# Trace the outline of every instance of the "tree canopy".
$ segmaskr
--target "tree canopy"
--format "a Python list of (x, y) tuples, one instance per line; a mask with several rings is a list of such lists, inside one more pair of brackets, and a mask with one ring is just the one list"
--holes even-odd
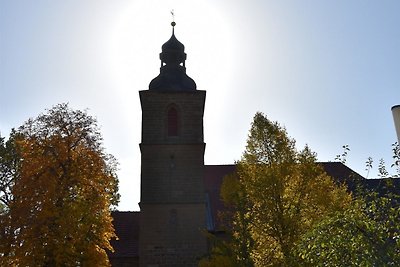
[[(324, 217), (347, 208), (351, 201), (351, 196), (344, 186), (338, 185), (323, 170), (316, 161), (316, 155), (307, 146), (299, 152), (296, 148), (294, 140), (289, 137), (285, 129), (276, 122), (271, 122), (261, 113), (256, 113), (249, 134), (246, 147), (241, 160), (237, 162), (237, 171), (235, 175), (226, 177), (221, 190), (221, 196), (230, 209), (231, 225), (227, 226), (231, 235), (230, 240), (223, 245), (229, 248), (238, 266), (294, 266), (300, 263), (300, 258), (294, 253), (294, 249), (302, 237), (306, 233)], [(212, 263), (214, 256), (210, 261)]]
[[(339, 184), (326, 174), (316, 160), (316, 155), (307, 146), (301, 150), (296, 149), (294, 140), (289, 137), (285, 129), (276, 122), (271, 122), (261, 113), (256, 113), (249, 134), (246, 148), (234, 174), (225, 176), (221, 190), (221, 197), (228, 208), (223, 214), (224, 221), (228, 235), (226, 239), (210, 238), (214, 245), (211, 255), (201, 261), (201, 267), (222, 266), (400, 266), (400, 196), (398, 189), (399, 181), (392, 178), (400, 176), (400, 151), (398, 143), (393, 145), (393, 165), (398, 173), (390, 174), (386, 169), (384, 160), (380, 160), (378, 168), (380, 180), (377, 188), (367, 186), (366, 180), (360, 180), (353, 177), (341, 177), (357, 185), (354, 194), (349, 192), (344, 184)], [(350, 150), (346, 144), (343, 154), (336, 157), (344, 165), (347, 155)], [(372, 167), (372, 158), (367, 158), (367, 171)]]
[(106, 250), (112, 250), (109, 241), (115, 235), (112, 223), (111, 210), (119, 201), (117, 173), (117, 162), (112, 156), (105, 153), (96, 120), (85, 112), (70, 109), (67, 104), (59, 104), (34, 119), (30, 119), (12, 133), (7, 143), (1, 138), (0, 147), (0, 200), (4, 206), (1, 216), (1, 222), (5, 230), (0, 237), (4, 242), (0, 252), (1, 256), (0, 265), (37, 266), (109, 266)]
[[(381, 178), (379, 182), (378, 188), (369, 188), (362, 183), (358, 184), (354, 198), (350, 207), (343, 212), (338, 212), (328, 217), (323, 218), (315, 227), (305, 234), (297, 246), (296, 251), (304, 261), (305, 266), (400, 266), (400, 195), (397, 187), (400, 183), (392, 178)], [(398, 154), (393, 155), (396, 167), (400, 163), (398, 160)], [(385, 168), (380, 167), (381, 177), (383, 177), (387, 172)], [(395, 147), (394, 152), (399, 150)]]

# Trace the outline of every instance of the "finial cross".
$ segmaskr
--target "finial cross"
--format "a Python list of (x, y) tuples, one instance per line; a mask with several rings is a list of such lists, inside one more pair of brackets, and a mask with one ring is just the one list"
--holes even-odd
[(172, 16), (173, 22), (175, 22), (175, 14), (173, 8), (170, 12)]

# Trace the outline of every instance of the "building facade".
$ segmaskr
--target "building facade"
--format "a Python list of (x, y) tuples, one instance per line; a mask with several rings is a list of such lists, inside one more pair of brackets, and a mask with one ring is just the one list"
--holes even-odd
[(172, 23), (173, 29), (171, 38), (162, 46), (160, 74), (150, 82), (149, 90), (139, 91), (142, 110), (142, 138), (140, 146), (141, 154), (141, 190), (140, 213), (139, 252), (139, 265), (144, 267), (167, 266), (197, 266), (199, 258), (205, 254), (207, 249), (206, 238), (203, 231), (206, 227), (206, 210), (204, 184), (204, 157), (205, 145), (203, 135), (203, 117), (206, 92), (197, 90), (195, 82), (186, 74), (184, 45), (177, 40), (174, 33), (175, 23)]

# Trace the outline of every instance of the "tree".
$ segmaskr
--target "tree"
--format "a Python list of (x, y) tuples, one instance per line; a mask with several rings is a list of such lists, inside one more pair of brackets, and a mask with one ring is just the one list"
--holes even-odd
[(16, 144), (16, 140), (19, 138), (19, 134), (12, 130), (10, 137), (6, 142), (5, 138), (0, 136), (0, 207), (1, 205), (0, 211), (7, 211), (12, 200), (12, 195), (11, 190), (14, 184), (17, 173), (18, 168), (20, 161), (20, 156), (17, 150)]
[(225, 178), (222, 190), (222, 196), (226, 203), (233, 208), (231, 240), (229, 245), (236, 259), (246, 256), (247, 266), (295, 266), (301, 259), (294, 252), (295, 245), (300, 241), (303, 234), (307, 232), (323, 218), (335, 212), (344, 210), (351, 203), (351, 196), (344, 186), (336, 185), (333, 181), (316, 162), (316, 155), (307, 146), (301, 151), (296, 150), (294, 140), (288, 137), (286, 130), (276, 122), (271, 122), (261, 113), (256, 113), (249, 134), (246, 148), (241, 160), (237, 164), (237, 176), (236, 180), (231, 177)]
[(9, 261), (12, 254), (12, 246), (14, 238), (14, 230), (11, 224), (10, 209), (10, 205), (13, 199), (12, 190), (16, 178), (18, 174), (17, 170), (20, 164), (20, 156), (15, 145), (19, 135), (13, 130), (10, 135), (10, 137), (6, 142), (4, 137), (0, 137), (0, 266), (4, 266), (11, 265)]
[(400, 212), (399, 208), (392, 205), (393, 198), (383, 197), (368, 195), (369, 200), (359, 197), (355, 200), (353, 206), (343, 212), (337, 213), (333, 216), (327, 217), (320, 222), (309, 232), (304, 235), (301, 241), (296, 248), (297, 252), (301, 257), (306, 266), (400, 266)]
[(11, 190), (12, 199), (8, 206), (9, 226), (12, 230), (13, 240), (7, 258), (8, 263), (20, 266), (109, 266), (106, 250), (112, 250), (109, 240), (115, 236), (111, 215), (111, 208), (117, 204), (119, 198), (118, 191), (118, 182), (116, 172), (116, 161), (112, 156), (105, 153), (101, 143), (102, 139), (96, 124), (96, 120), (85, 112), (72, 110), (65, 104), (60, 104), (34, 119), (30, 119), (14, 133), (19, 137), (12, 140), (20, 155), (19, 165), (12, 176), (13, 184)]
[[(337, 213), (320, 221), (316, 226), (303, 236), (296, 249), (297, 253), (301, 256), (306, 266), (400, 266), (400, 197), (398, 189), (395, 186), (395, 180), (390, 178), (384, 178), (389, 175), (384, 165), (384, 161), (380, 159), (378, 176), (381, 178), (378, 188), (369, 189), (361, 183), (358, 186), (353, 204), (343, 212)], [(398, 177), (400, 173), (399, 164), (400, 155), (398, 145), (393, 144), (394, 162), (392, 166), (396, 166), (397, 173), (392, 175), (392, 177)], [(372, 166), (372, 159), (368, 158), (367, 163), (367, 172)]]

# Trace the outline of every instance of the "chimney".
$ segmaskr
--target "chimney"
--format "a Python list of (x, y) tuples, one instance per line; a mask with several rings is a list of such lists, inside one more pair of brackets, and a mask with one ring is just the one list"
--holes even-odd
[(400, 105), (396, 105), (391, 108), (393, 116), (395, 127), (397, 135), (398, 143), (400, 146)]

